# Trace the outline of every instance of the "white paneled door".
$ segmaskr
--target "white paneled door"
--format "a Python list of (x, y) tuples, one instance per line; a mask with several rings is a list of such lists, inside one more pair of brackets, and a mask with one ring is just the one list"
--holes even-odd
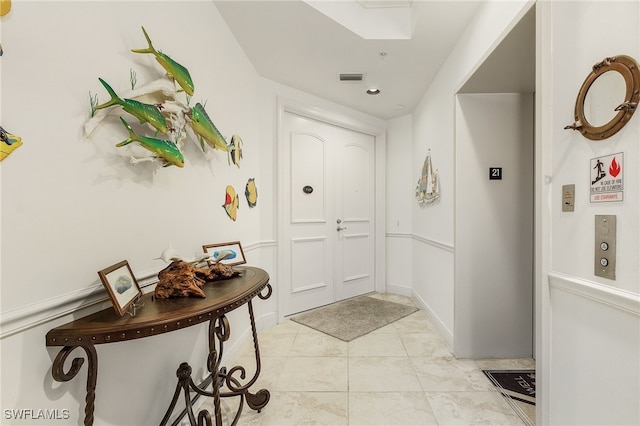
[(281, 289), (283, 293), (283, 312), (285, 316), (369, 292), (374, 291), (374, 255), (375, 251), (374, 228), (374, 180), (375, 170), (374, 137), (285, 112), (283, 119), (284, 157), (284, 187), (287, 194), (285, 204), (282, 209), (284, 228), (284, 275)]

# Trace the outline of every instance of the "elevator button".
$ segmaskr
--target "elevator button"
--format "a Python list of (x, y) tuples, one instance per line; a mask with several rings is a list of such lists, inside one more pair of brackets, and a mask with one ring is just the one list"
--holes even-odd
[(603, 251), (607, 251), (609, 247), (608, 243), (606, 242), (602, 242), (600, 245), (601, 250)]
[(608, 259), (604, 258), (601, 258), (600, 261), (601, 266), (605, 267), (608, 266), (609, 262)]

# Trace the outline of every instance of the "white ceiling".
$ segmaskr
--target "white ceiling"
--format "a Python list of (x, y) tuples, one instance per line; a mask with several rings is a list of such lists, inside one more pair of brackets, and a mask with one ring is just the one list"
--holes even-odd
[(508, 34), (474, 72), (460, 89), (459, 93), (535, 93), (535, 7), (532, 7), (520, 20)]
[[(411, 113), (453, 48), (480, 5), (481, 1), (424, 0), (400, 1), (403, 7), (410, 7), (413, 32), (410, 39), (387, 39), (363, 38), (301, 0), (270, 1), (235, 1), (214, 1), (222, 16), (259, 74), (266, 78), (383, 119), (388, 119)], [(338, 73), (364, 73), (363, 82), (338, 82)], [(367, 13), (377, 13), (374, 1), (353, 3)], [(369, 87), (378, 87), (382, 93), (374, 96), (365, 93)], [(379, 4), (388, 7), (394, 2), (386, 1)], [(352, 0), (340, 0), (344, 3)], [(390, 8), (385, 13), (391, 14)]]

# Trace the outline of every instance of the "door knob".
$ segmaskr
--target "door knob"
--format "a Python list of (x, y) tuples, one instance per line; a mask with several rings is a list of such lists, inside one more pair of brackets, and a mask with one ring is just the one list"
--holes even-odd
[(336, 230), (339, 231), (347, 229), (347, 227), (341, 227), (340, 225), (342, 222), (342, 220), (341, 219), (337, 219), (336, 223), (339, 225), (337, 227)]

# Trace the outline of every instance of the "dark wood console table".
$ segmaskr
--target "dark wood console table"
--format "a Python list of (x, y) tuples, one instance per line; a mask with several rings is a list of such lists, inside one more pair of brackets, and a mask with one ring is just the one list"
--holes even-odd
[[(127, 315), (120, 318), (112, 307), (52, 329), (46, 335), (46, 346), (63, 346), (53, 363), (52, 374), (55, 380), (62, 382), (72, 380), (78, 373), (84, 363), (85, 358), (74, 358), (68, 371), (64, 371), (65, 361), (75, 349), (81, 348), (85, 351), (88, 364), (88, 373), (86, 389), (85, 425), (92, 425), (94, 418), (95, 394), (98, 371), (96, 345), (137, 339), (170, 332), (209, 321), (209, 351), (207, 365), (210, 375), (200, 384), (196, 385), (191, 378), (191, 367), (186, 363), (181, 364), (177, 371), (178, 382), (174, 397), (160, 425), (166, 425), (182, 391), (185, 396), (186, 407), (179, 417), (189, 416), (191, 424), (197, 424), (192, 405), (199, 395), (213, 397), (215, 422), (216, 426), (222, 425), (220, 406), (220, 397), (240, 397), (240, 404), (232, 425), (238, 422), (245, 399), (250, 408), (260, 411), (269, 402), (269, 390), (263, 389), (254, 394), (248, 390), (257, 380), (261, 369), (259, 350), (252, 303), (252, 299), (257, 296), (263, 300), (269, 298), (272, 292), (268, 275), (264, 270), (253, 267), (237, 267), (243, 273), (235, 278), (207, 283), (203, 288), (207, 298), (184, 298), (154, 299), (150, 293), (143, 296), (144, 306), (138, 309), (135, 318)], [(230, 326), (225, 314), (245, 304), (248, 304), (256, 361), (256, 373), (243, 385), (233, 374), (239, 371), (239, 376), (244, 379), (245, 369), (237, 365), (229, 370), (221, 366), (223, 344), (230, 336)], [(198, 424), (212, 425), (210, 413), (205, 408), (198, 413)], [(224, 392), (220, 389), (226, 385), (228, 392)], [(190, 391), (196, 394), (194, 398), (190, 398)], [(266, 287), (267, 293), (261, 294)]]

